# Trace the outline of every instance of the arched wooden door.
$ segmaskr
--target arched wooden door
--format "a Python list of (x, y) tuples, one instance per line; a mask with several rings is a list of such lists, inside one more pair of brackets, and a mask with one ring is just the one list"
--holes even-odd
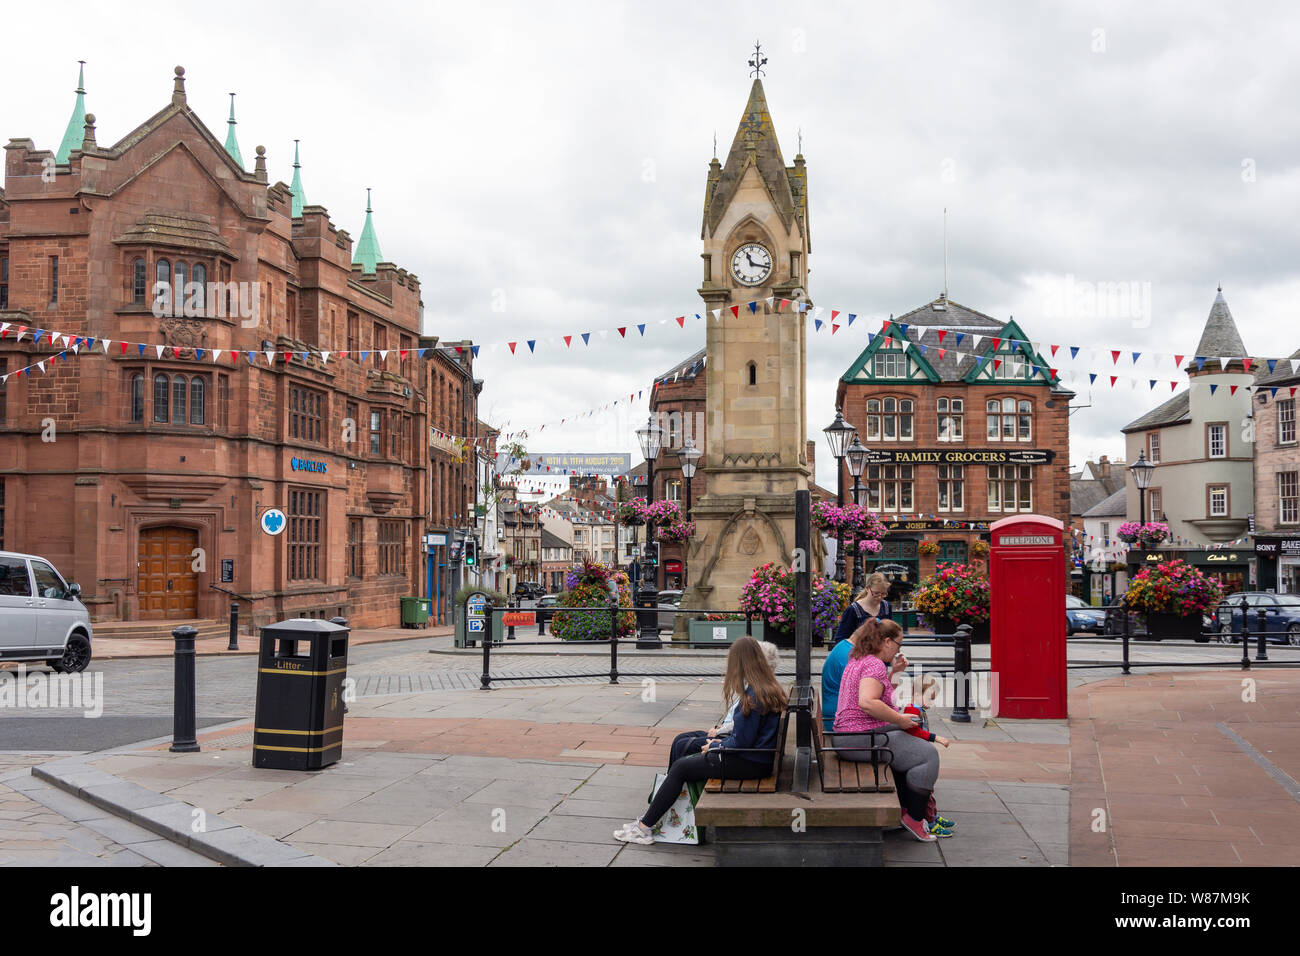
[(139, 539), (137, 595), (139, 609), (138, 618), (142, 620), (179, 620), (197, 618), (198, 574), (193, 570), (194, 552), (197, 547), (198, 533), (193, 529), (170, 527), (158, 527), (141, 530)]

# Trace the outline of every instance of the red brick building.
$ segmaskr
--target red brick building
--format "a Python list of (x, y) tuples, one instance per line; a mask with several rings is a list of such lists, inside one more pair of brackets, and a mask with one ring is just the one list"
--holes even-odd
[[(1039, 513), (1070, 523), (1068, 404), (1073, 393), (1050, 381), (1050, 363), (1035, 351), (1017, 322), (994, 319), (941, 297), (890, 322), (848, 367), (837, 386), (837, 404), (873, 456), (860, 481), (864, 487), (863, 502), (879, 513), (892, 529), (881, 554), (863, 561), (866, 571), (881, 570), (895, 580), (895, 599), (942, 562), (965, 562), (975, 539), (987, 539), (988, 524), (1014, 513)], [(852, 479), (844, 467), (845, 501), (851, 500)], [(921, 554), (923, 541), (938, 545), (937, 554)]]
[[(295, 616), (347, 616), (358, 627), (396, 624), (400, 596), (424, 593), (423, 539), (431, 499), (439, 522), (465, 512), (467, 471), (439, 459), (432, 490), (428, 472), (430, 421), (464, 436), (467, 394), (473, 391), (468, 352), (457, 369), (418, 358), (421, 300), (418, 277), (382, 260), (369, 212), (357, 247), (322, 206), (305, 205), (296, 159), (292, 186), (269, 184), (265, 150), (258, 146), (253, 171), (243, 169), (232, 129), (225, 147), (187, 106), (183, 70), (177, 67), (169, 104), (111, 146), (96, 145), (94, 116), (88, 114), (64, 163), (26, 138), (8, 142), (0, 207), (0, 260), (4, 277), (0, 321), (10, 324), (0, 346), (0, 495), (4, 502), (1, 547), (42, 553), (79, 584), (95, 620), (217, 619), (227, 612), (230, 591), (243, 597), (243, 620), (259, 624)], [(272, 508), (287, 516), (279, 535), (265, 533), (261, 519)], [(78, 354), (49, 335), (83, 338)], [(42, 360), (45, 374), (11, 374)]]

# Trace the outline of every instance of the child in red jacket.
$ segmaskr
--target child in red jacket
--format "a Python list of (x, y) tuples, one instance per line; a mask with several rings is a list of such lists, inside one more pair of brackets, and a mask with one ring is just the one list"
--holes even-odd
[[(906, 732), (932, 743), (940, 744), (947, 749), (950, 745), (950, 740), (929, 730), (926, 709), (926, 704), (932, 704), (937, 695), (937, 681), (931, 673), (923, 677), (919, 693), (914, 694), (913, 702), (903, 709), (903, 713), (918, 716), (919, 724)], [(939, 815), (933, 793), (931, 795), (927, 809), (926, 821), (930, 833), (937, 837), (947, 837), (952, 835), (954, 822)]]

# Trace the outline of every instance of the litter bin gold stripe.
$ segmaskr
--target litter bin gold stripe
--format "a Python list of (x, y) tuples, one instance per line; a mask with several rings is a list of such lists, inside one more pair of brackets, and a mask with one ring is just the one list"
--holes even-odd
[(255, 728), (255, 733), (262, 734), (293, 735), (322, 735), (337, 732), (341, 732), (343, 728), (343, 723), (323, 730), (298, 730)]
[(260, 667), (258, 672), (262, 673), (307, 676), (327, 676), (338, 674), (346, 673), (346, 667), (322, 671), (298, 670)]
[(331, 745), (316, 747), (294, 747), (282, 746), (254, 745), (254, 750), (307, 753), (314, 753), (341, 748), (341, 741)]

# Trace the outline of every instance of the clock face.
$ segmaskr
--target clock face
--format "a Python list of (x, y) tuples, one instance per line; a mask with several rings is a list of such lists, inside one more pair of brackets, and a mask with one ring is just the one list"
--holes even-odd
[(731, 270), (737, 281), (747, 286), (758, 286), (770, 276), (772, 269), (772, 256), (762, 245), (755, 243), (746, 243), (738, 248), (733, 255)]

